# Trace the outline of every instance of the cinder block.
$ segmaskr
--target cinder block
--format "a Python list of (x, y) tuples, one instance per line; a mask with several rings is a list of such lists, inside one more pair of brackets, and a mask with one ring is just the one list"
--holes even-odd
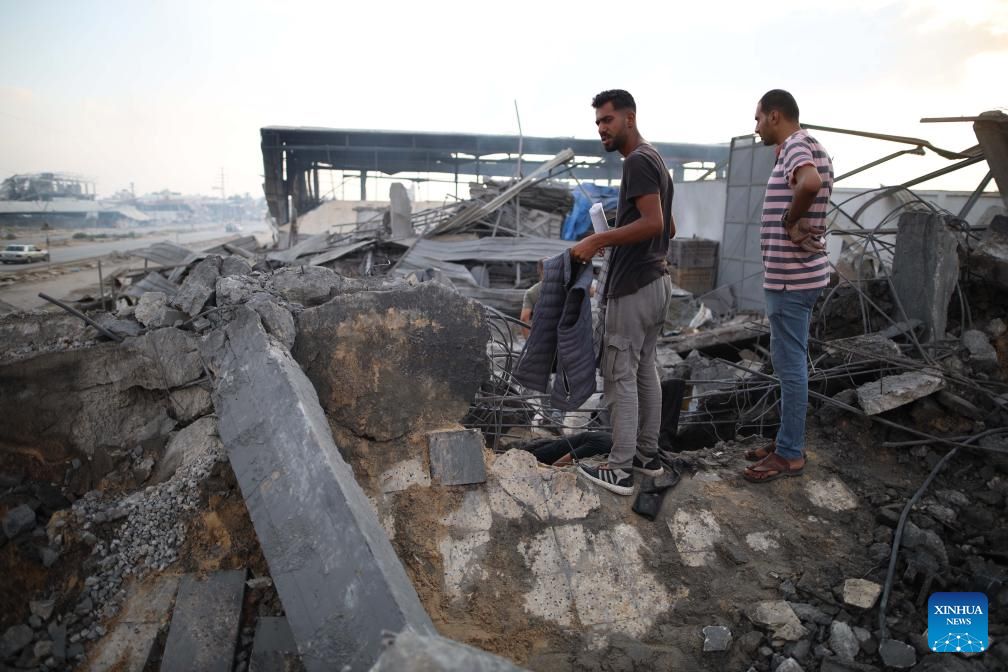
[(486, 467), (483, 452), (483, 438), (478, 430), (467, 429), (430, 432), (428, 436), (428, 442), (432, 481), (444, 485), (458, 485), (486, 482)]

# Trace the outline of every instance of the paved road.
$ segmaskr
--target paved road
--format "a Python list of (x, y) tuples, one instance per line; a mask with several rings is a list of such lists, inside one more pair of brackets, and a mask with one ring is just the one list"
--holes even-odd
[[(102, 256), (117, 251), (122, 252), (147, 247), (156, 242), (167, 240), (184, 246), (202, 241), (218, 239), (224, 237), (246, 235), (250, 232), (228, 234), (222, 226), (185, 233), (168, 233), (133, 239), (128, 238), (119, 240), (84, 243), (50, 249), (51, 263), (62, 263)], [(0, 264), (0, 273), (45, 267), (47, 262), (38, 262), (31, 264)]]

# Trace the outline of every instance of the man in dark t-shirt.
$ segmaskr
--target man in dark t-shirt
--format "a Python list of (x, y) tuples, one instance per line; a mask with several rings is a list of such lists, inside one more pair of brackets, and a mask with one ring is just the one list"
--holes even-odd
[(671, 212), (673, 188), (669, 172), (658, 152), (642, 138), (636, 124), (636, 106), (633, 97), (625, 90), (607, 90), (592, 99), (599, 134), (606, 151), (619, 151), (624, 158), (616, 225), (613, 229), (586, 237), (571, 249), (573, 259), (586, 262), (606, 247), (612, 247), (604, 296), (607, 302), (601, 366), (604, 385), (603, 392), (611, 417), (613, 444), (607, 464), (599, 468), (578, 467), (584, 477), (617, 494), (629, 495), (633, 492), (634, 471), (653, 476), (661, 475), (661, 463), (657, 456), (661, 403), (660, 387), (655, 358), (657, 342), (671, 295), (671, 281), (667, 274), (665, 259), (670, 239), (676, 233)]

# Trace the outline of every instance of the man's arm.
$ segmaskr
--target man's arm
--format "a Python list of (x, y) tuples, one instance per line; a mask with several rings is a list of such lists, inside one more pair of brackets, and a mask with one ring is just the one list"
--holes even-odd
[[(530, 324), (532, 316), (532, 308), (523, 308), (520, 314), (520, 321), (527, 324)], [(530, 332), (529, 328), (523, 326), (521, 329), (523, 336), (527, 338)]]
[(586, 237), (571, 249), (571, 254), (574, 259), (584, 262), (590, 261), (595, 254), (605, 247), (628, 245), (654, 238), (662, 234), (663, 228), (663, 221), (659, 193), (641, 195), (635, 199), (635, 205), (642, 216), (630, 224)]
[(790, 223), (796, 222), (807, 213), (822, 186), (822, 180), (815, 165), (806, 164), (799, 167), (795, 173), (792, 188), (793, 196), (789, 212)]
[(810, 222), (802, 219), (807, 213), (814, 201), (822, 185), (822, 180), (815, 165), (805, 163), (796, 169), (791, 181), (793, 194), (791, 204), (784, 214), (783, 224), (792, 242), (809, 252), (820, 252), (825, 250), (825, 242), (819, 238), (825, 232), (818, 227), (813, 227)]

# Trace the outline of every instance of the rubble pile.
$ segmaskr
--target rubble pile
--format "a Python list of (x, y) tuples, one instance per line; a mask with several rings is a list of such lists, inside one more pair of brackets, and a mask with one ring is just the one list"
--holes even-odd
[[(555, 235), (564, 198), (535, 180), (475, 189), (471, 200), (411, 219), (406, 239), (397, 208), (383, 225), (304, 239), (288, 250), (260, 252), (232, 243), (198, 254), (159, 244), (143, 252), (162, 266), (133, 277), (105, 310), (0, 318), (0, 490), (2, 598), (0, 665), (26, 670), (188, 668), (257, 670), (268, 660), (306, 669), (424, 669), (424, 665), (506, 670), (737, 669), (771, 672), (913, 669), (998, 670), (1008, 665), (1005, 513), (1008, 497), (1008, 309), (996, 296), (997, 272), (972, 263), (974, 249), (990, 257), (1003, 230), (991, 226), (982, 244), (964, 249), (942, 217), (907, 215), (892, 260), (873, 278), (828, 289), (816, 310), (810, 359), (811, 414), (806, 475), (764, 487), (739, 487), (744, 452), (774, 436), (776, 390), (764, 319), (733, 313), (730, 295), (682, 296), (659, 347), (662, 378), (683, 380), (689, 389), (674, 442), (682, 477), (652, 521), (634, 514), (628, 502), (579, 480), (571, 467), (544, 466), (519, 445), (532, 437), (607, 427), (600, 397), (561, 418), (510, 378), (521, 347), (520, 323), (506, 312), (545, 250), (567, 248)], [(980, 656), (958, 658), (929, 652), (926, 599), (935, 590), (985, 592), (991, 600), (990, 647)], [(934, 276), (907, 284), (905, 254), (936, 253)]]

